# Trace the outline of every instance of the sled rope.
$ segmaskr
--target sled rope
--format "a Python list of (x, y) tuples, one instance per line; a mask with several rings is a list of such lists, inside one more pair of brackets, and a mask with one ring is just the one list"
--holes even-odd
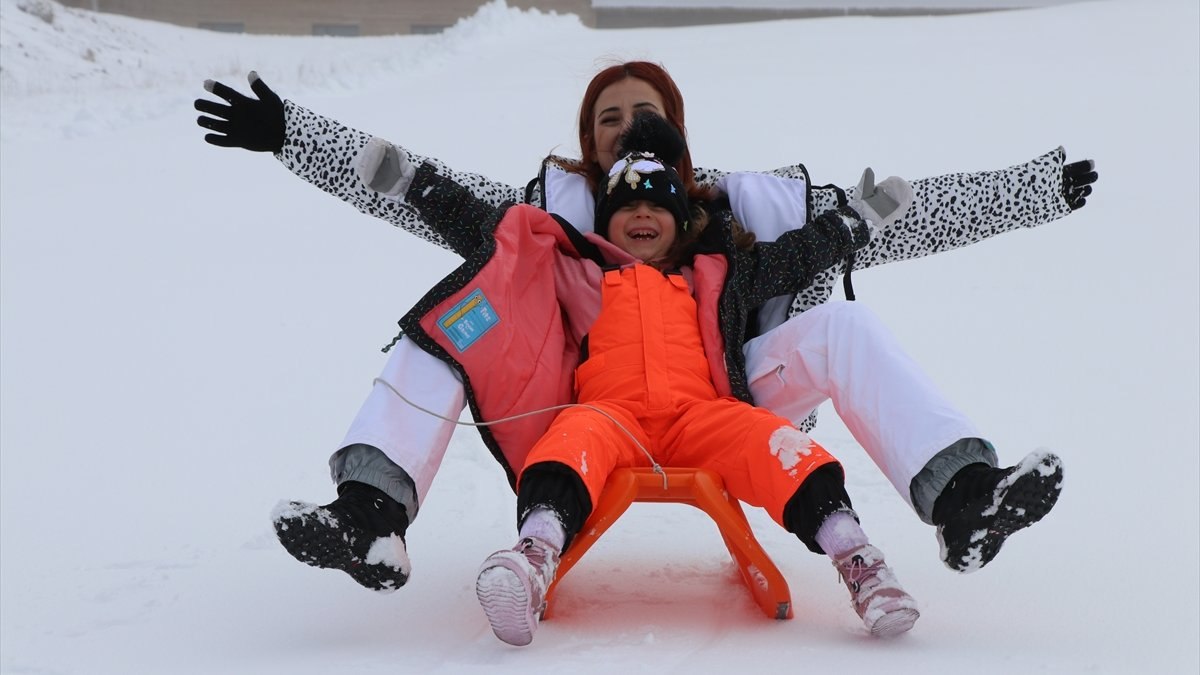
[(668, 488), (667, 477), (661, 466), (633, 434), (608, 412), (595, 406), (579, 403), (563, 404), (530, 411), (486, 422), (467, 422), (447, 417), (423, 407), (407, 398), (390, 383), (380, 378), (375, 378), (372, 384), (381, 384), (390, 390), (405, 403), (423, 413), (457, 425), (476, 427), (487, 426), (517, 420), (525, 417), (577, 407), (585, 408), (598, 413), (610, 420), (615, 426), (625, 433), (644, 454), (651, 463), (653, 471), (662, 476), (664, 490)]

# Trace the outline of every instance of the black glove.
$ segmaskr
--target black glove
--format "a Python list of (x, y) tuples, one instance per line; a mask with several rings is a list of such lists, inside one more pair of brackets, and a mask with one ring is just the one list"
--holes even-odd
[(197, 99), (194, 103), (195, 109), (213, 116), (199, 116), (196, 124), (217, 133), (206, 134), (204, 140), (211, 144), (224, 147), (238, 147), (258, 152), (279, 152), (283, 147), (285, 139), (285, 122), (283, 101), (259, 77), (256, 72), (251, 71), (248, 76), (251, 89), (258, 98), (250, 98), (219, 82), (207, 80), (204, 85), (206, 90), (227, 101), (227, 105), (205, 99)]
[(1086, 205), (1086, 197), (1092, 193), (1092, 185), (1099, 177), (1095, 169), (1095, 163), (1091, 160), (1084, 160), (1064, 165), (1063, 170), (1063, 195), (1069, 207), (1074, 211)]

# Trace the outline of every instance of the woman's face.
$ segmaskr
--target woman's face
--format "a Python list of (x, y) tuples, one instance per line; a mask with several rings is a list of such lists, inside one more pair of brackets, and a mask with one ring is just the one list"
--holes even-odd
[(593, 109), (593, 139), (597, 159), (603, 172), (607, 172), (616, 161), (616, 142), (621, 133), (630, 122), (635, 112), (647, 110), (662, 116), (665, 108), (662, 97), (647, 81), (629, 77), (612, 84), (602, 90)]
[(645, 262), (652, 262), (664, 258), (676, 240), (676, 225), (674, 215), (666, 208), (649, 201), (640, 200), (630, 202), (614, 212), (609, 222), (608, 239), (620, 248)]

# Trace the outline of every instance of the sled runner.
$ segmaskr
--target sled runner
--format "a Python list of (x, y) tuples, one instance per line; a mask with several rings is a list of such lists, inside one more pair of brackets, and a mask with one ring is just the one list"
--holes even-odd
[(635, 502), (664, 502), (689, 504), (705, 511), (715, 522), (745, 582), (757, 603), (768, 617), (781, 620), (793, 618), (789, 588), (781, 573), (753, 535), (740, 503), (726, 492), (721, 477), (709, 470), (689, 468), (663, 468), (666, 477), (648, 468), (616, 469), (609, 478), (591, 515), (569, 548), (561, 557), (555, 581), (547, 591), (544, 618), (550, 617), (557, 586), (566, 574), (611, 525)]

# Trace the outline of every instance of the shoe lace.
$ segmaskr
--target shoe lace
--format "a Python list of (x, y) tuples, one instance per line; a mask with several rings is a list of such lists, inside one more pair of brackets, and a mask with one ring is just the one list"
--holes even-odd
[(868, 565), (862, 556), (855, 554), (844, 568), (838, 565), (839, 578), (855, 593), (859, 593), (866, 583), (872, 580), (878, 581), (876, 570), (880, 563)]
[(536, 566), (541, 566), (545, 560), (545, 552), (530, 538), (523, 538), (518, 545), (518, 551), (524, 555), (532, 563)]
[(536, 569), (539, 574), (545, 575), (549, 573), (551, 565), (553, 561), (553, 550), (538, 542), (531, 538), (527, 537), (521, 540), (517, 547), (517, 551), (526, 557), (530, 564)]

